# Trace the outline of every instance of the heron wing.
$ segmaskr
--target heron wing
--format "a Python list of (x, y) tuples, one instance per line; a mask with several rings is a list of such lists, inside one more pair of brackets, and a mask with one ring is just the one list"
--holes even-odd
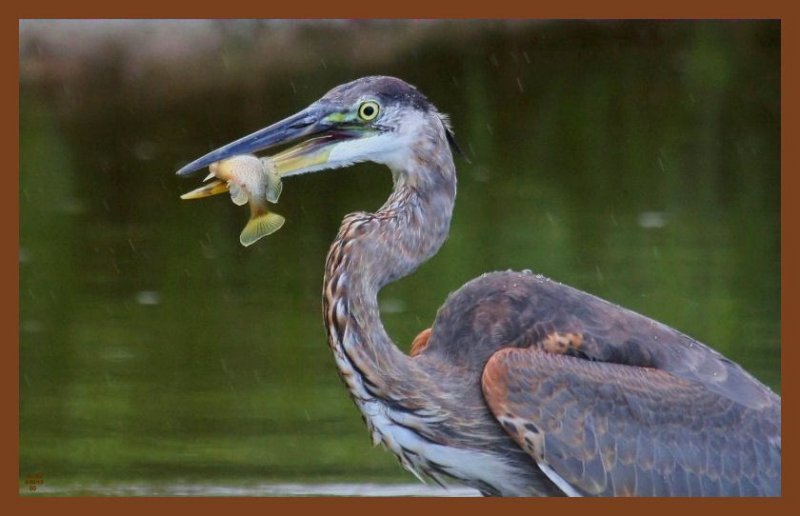
[(520, 348), (535, 347), (551, 353), (610, 363), (652, 368), (670, 372), (673, 376), (704, 384), (709, 389), (736, 402), (756, 409), (780, 406), (780, 398), (736, 364), (709, 347), (659, 322), (581, 291), (537, 275), (508, 271), (486, 274), (473, 280), (451, 295), (438, 314), (425, 353), (438, 354), (449, 363), (484, 364), (496, 350), (508, 347)]
[(510, 436), (533, 458), (548, 477), (568, 494), (612, 496), (780, 495), (780, 443), (772, 438), (775, 424), (780, 425), (780, 412), (765, 417), (761, 410), (749, 408), (711, 390), (701, 383), (684, 379), (656, 369), (590, 361), (566, 355), (549, 353), (536, 348), (508, 349), (497, 351), (487, 363), (482, 376), (483, 393), (492, 412)]

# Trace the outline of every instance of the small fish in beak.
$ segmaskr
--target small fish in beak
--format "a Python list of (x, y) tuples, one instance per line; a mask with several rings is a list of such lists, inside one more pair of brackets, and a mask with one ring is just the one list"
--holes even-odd
[(213, 163), (209, 167), (210, 173), (205, 180), (217, 178), (213, 181), (181, 196), (181, 199), (198, 199), (228, 191), (234, 203), (241, 206), (250, 202), (251, 217), (240, 235), (240, 241), (243, 246), (250, 246), (261, 238), (275, 232), (286, 222), (283, 216), (268, 210), (267, 201), (277, 203), (282, 190), (282, 183), (279, 175), (269, 158), (261, 158), (251, 155), (238, 155)]

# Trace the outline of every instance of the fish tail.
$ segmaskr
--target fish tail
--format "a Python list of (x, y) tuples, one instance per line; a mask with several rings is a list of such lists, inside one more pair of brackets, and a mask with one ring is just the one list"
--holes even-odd
[(277, 213), (267, 211), (263, 211), (259, 213), (254, 213), (240, 234), (240, 241), (243, 246), (249, 246), (263, 237), (273, 233), (280, 229), (285, 222), (285, 218)]

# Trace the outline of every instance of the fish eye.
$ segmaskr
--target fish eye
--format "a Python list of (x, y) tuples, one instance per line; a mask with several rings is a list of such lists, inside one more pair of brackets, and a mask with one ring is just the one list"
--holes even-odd
[(371, 101), (366, 101), (361, 104), (358, 109), (358, 115), (361, 120), (366, 121), (370, 121), (376, 118), (380, 111), (380, 106), (377, 102), (369, 100)]

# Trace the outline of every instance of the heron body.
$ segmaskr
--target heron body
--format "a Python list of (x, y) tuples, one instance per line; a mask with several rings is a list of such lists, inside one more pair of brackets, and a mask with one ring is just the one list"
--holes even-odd
[(521, 496), (733, 496), (780, 495), (781, 465), (780, 398), (741, 368), (712, 349), (664, 325), (580, 291), (528, 272), (494, 272), (474, 279), (449, 296), (430, 329), (407, 356), (391, 341), (381, 322), (377, 299), (380, 288), (409, 274), (436, 253), (447, 238), (456, 192), (456, 171), (451, 150), (452, 134), (446, 118), (413, 86), (391, 77), (369, 77), (339, 86), (300, 113), (202, 157), (178, 172), (187, 173), (227, 157), (304, 138), (303, 142), (273, 162), (282, 175), (305, 173), (370, 160), (389, 166), (395, 185), (387, 202), (376, 212), (347, 215), (326, 259), (323, 293), (323, 316), (336, 365), (376, 444), (381, 442), (415, 475), (442, 483), (455, 479), (488, 495)]

